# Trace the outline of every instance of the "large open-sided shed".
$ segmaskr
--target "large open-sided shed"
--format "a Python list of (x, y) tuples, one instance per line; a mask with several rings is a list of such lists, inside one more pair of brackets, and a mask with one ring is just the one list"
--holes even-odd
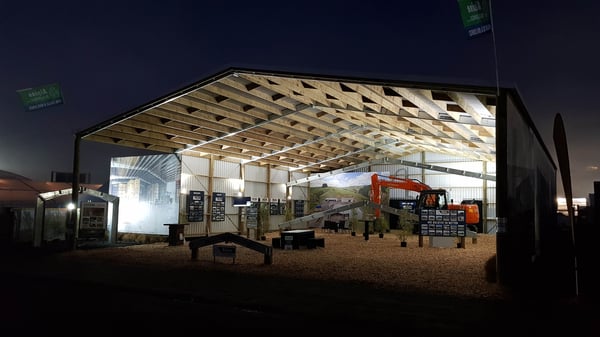
[[(452, 172), (496, 181), (498, 229), (497, 236), (497, 265), (499, 281), (516, 284), (545, 250), (550, 251), (551, 230), (555, 225), (556, 168), (516, 89), (456, 84), (387, 80), (239, 69), (229, 69), (93, 126), (77, 134), (74, 171), (78, 170), (79, 142), (85, 140), (168, 153), (235, 161), (245, 164), (278, 167), (315, 174), (364, 167), (376, 162), (391, 161), (416, 153), (431, 152), (458, 156), (496, 164), (496, 176), (486, 176), (484, 172)], [(429, 166), (429, 170), (444, 170), (449, 168)]]

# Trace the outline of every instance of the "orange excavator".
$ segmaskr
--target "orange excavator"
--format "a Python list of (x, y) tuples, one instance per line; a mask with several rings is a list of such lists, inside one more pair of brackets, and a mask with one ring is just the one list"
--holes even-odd
[[(420, 209), (436, 209), (465, 210), (465, 220), (467, 227), (476, 226), (479, 222), (479, 208), (477, 204), (468, 204), (462, 203), (460, 204), (448, 203), (448, 195), (446, 190), (442, 189), (433, 189), (429, 186), (417, 180), (398, 177), (396, 176), (381, 176), (375, 173), (371, 177), (371, 201), (381, 205), (381, 187), (397, 188), (412, 191), (419, 192), (419, 196), (416, 207), (416, 214), (420, 214)], [(380, 210), (378, 207), (375, 211), (375, 217), (380, 217)]]

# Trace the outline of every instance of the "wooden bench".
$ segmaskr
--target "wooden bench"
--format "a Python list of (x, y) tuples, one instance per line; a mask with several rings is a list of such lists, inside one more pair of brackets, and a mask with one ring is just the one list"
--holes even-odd
[(198, 260), (198, 251), (200, 247), (211, 245), (221, 242), (229, 243), (230, 242), (235, 243), (264, 254), (264, 263), (270, 265), (273, 261), (273, 247), (242, 237), (242, 236), (230, 233), (223, 233), (212, 236), (207, 236), (194, 239), (188, 243), (191, 251), (191, 256), (192, 260)]

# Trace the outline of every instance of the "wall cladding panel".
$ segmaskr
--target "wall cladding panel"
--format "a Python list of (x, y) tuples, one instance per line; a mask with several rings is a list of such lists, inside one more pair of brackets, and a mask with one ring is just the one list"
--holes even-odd
[(286, 184), (284, 183), (272, 183), (271, 186), (271, 196), (269, 197), (282, 200), (286, 200)]
[(293, 200), (308, 200), (309, 196), (309, 189), (308, 187), (298, 186), (293, 186), (291, 195)]
[(370, 172), (376, 173), (374, 172), (376, 172), (380, 174), (388, 176), (393, 174), (390, 170), (390, 165), (385, 164), (381, 164), (379, 165), (375, 165), (371, 166), (371, 168)]
[(448, 195), (449, 199), (453, 200), (454, 203), (460, 203), (464, 200), (473, 200), (471, 199), (479, 200), (483, 200), (483, 196), (482, 189), (478, 188), (462, 187), (453, 187), (450, 189), (448, 189)]
[(483, 180), (478, 178), (468, 177), (463, 176), (459, 175), (434, 173), (436, 174), (427, 174), (425, 177), (426, 183), (433, 188), (441, 187), (445, 188), (454, 187), (472, 187), (483, 188)]
[(181, 181), (181, 189), (183, 194), (185, 190), (186, 191), (195, 190), (208, 191), (209, 182), (208, 177), (204, 176), (192, 175), (186, 174), (182, 174)]
[(483, 170), (483, 162), (479, 161), (464, 161), (460, 162), (456, 161), (458, 162), (444, 162), (436, 163), (437, 166), (440, 166), (458, 170), (463, 170), (469, 172), (481, 173)]
[(245, 174), (245, 178), (244, 176), (245, 181), (262, 182), (267, 182), (267, 176), (268, 172), (266, 167), (253, 165), (246, 165), (244, 166)]
[(218, 160), (214, 160), (214, 168), (213, 173), (214, 177), (229, 178), (240, 178), (240, 170), (241, 164), (238, 163), (234, 163), (226, 161)]
[(260, 198), (262, 199), (267, 197), (267, 184), (259, 182), (250, 181), (246, 181), (245, 184), (245, 189), (244, 196), (248, 196), (254, 198)]
[(234, 179), (222, 178), (214, 177), (213, 180), (213, 191), (218, 192), (222, 192), (226, 194), (226, 196), (237, 196), (240, 189), (240, 185), (241, 183), (240, 179)]
[(465, 157), (436, 153), (430, 152), (426, 152), (425, 155), (425, 162), (427, 163), (434, 164), (438, 165), (438, 163), (451, 162), (464, 162), (466, 161)]
[(184, 226), (184, 236), (188, 237), (201, 236), (205, 235), (206, 233), (206, 220), (202, 222), (190, 222), (188, 226)]
[(395, 188), (391, 188), (390, 191), (390, 199), (400, 200), (398, 199), (406, 200), (410, 200), (417, 199), (419, 195), (419, 193), (418, 192), (400, 189)]
[[(309, 175), (308, 174), (304, 172), (292, 171), (291, 174), (291, 181), (303, 179), (309, 177)], [(300, 184), (293, 186), (309, 186), (309, 184), (308, 182)]]
[(229, 232), (239, 232), (239, 224), (237, 224), (237, 215), (226, 214), (225, 221), (213, 222), (211, 224), (211, 234), (219, 234)]
[(410, 155), (402, 157), (401, 159), (409, 161), (417, 162), (421, 162), (422, 160), (421, 153), (415, 153)]
[(182, 158), (182, 173), (194, 175), (199, 175), (208, 176), (209, 172), (209, 160), (205, 158), (201, 158), (183, 155)]
[(270, 176), (271, 183), (284, 183), (284, 184), (288, 182), (288, 175), (289, 171), (285, 170), (277, 169), (271, 169)]

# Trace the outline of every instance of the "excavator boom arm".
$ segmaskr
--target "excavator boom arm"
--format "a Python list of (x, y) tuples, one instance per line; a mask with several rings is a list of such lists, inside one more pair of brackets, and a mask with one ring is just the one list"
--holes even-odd
[[(371, 198), (374, 203), (381, 204), (381, 187), (388, 187), (401, 189), (419, 192), (426, 190), (430, 190), (431, 187), (417, 180), (397, 177), (395, 176), (381, 176), (377, 174), (373, 174), (371, 177)], [(379, 207), (375, 212), (376, 217), (379, 217), (380, 213)]]

